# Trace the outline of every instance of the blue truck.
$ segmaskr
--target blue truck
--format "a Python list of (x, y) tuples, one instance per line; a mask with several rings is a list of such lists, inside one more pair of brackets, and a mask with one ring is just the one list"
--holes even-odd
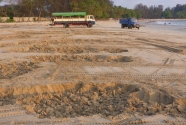
[(119, 23), (121, 24), (121, 28), (123, 28), (127, 27), (128, 29), (137, 28), (139, 29), (140, 26), (136, 18), (124, 18), (126, 19), (121, 18), (120, 20), (119, 18)]

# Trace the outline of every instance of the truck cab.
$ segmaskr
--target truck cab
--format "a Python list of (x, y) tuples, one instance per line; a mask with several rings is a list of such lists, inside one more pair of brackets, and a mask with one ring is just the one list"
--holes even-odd
[(87, 15), (86, 17), (86, 21), (92, 24), (93, 26), (95, 23), (95, 19), (93, 15)]
[(133, 18), (129, 18), (128, 21), (129, 19), (129, 24), (135, 26), (137, 23), (137, 19)]

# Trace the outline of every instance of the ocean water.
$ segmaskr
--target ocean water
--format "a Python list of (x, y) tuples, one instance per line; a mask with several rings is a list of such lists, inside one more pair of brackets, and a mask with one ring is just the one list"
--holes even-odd
[(186, 26), (186, 20), (157, 20), (152, 22), (151, 23), (151, 24), (164, 25), (178, 26)]

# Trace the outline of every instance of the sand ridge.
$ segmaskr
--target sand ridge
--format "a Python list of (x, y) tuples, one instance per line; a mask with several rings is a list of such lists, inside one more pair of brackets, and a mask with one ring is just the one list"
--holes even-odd
[(186, 99), (177, 99), (165, 93), (156, 90), (146, 90), (145, 88), (141, 88), (137, 85), (133, 85), (114, 83), (104, 83), (100, 84), (88, 83), (69, 83), (65, 84), (49, 84), (45, 86), (36, 86), (21, 88), (0, 88), (1, 98), (1, 106), (15, 103), (15, 102), (23, 107), (31, 113), (38, 113), (40, 118), (51, 117), (53, 116), (63, 118), (82, 116), (89, 116), (97, 114), (101, 114), (104, 116), (108, 116), (113, 117), (118, 115), (124, 112), (130, 114), (135, 112), (139, 112), (143, 114), (150, 115), (160, 113), (164, 114), (169, 113), (173, 114), (176, 116), (186, 116), (185, 111), (186, 107), (185, 103)]

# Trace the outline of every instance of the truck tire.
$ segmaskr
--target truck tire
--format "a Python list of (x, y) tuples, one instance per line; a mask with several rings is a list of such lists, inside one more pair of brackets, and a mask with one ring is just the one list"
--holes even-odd
[(121, 28), (124, 28), (126, 26), (123, 24), (121, 24)]
[(65, 25), (65, 28), (69, 28), (69, 24), (67, 22)]
[(132, 29), (132, 25), (130, 25), (129, 24), (128, 29)]
[(92, 27), (92, 23), (88, 23), (87, 27), (90, 28)]

